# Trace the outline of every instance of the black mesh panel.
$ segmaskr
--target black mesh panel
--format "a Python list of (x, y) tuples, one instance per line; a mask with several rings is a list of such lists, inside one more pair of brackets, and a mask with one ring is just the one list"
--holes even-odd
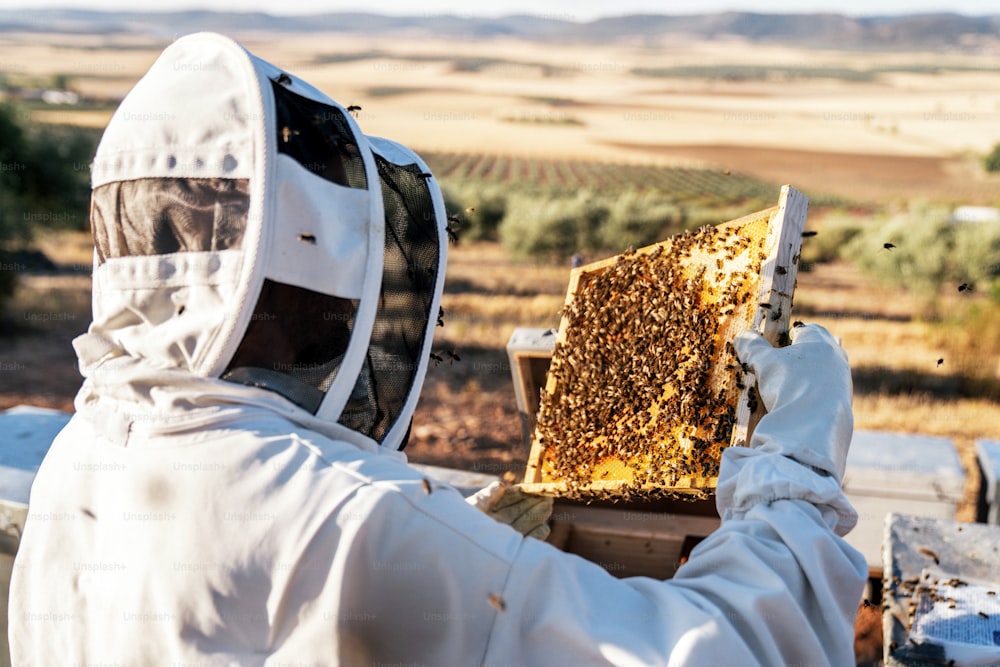
[(249, 203), (248, 181), (244, 179), (198, 178), (147, 178), (105, 184), (93, 189), (91, 203), (91, 226), (99, 263), (109, 258), (157, 255), (179, 252), (213, 251), (240, 248), (245, 230)]
[(278, 152), (290, 156), (315, 175), (340, 185), (363, 189), (367, 187), (367, 183), (363, 161), (357, 142), (343, 113), (339, 108), (314, 101), (294, 93), (281, 84), (272, 81), (277, 111), (277, 142)]
[(354, 325), (357, 303), (353, 300), (328, 295), (266, 279), (244, 338), (222, 379), (260, 387), (277, 392), (310, 412), (315, 413), (340, 368)]
[(417, 165), (398, 166), (375, 155), (381, 182), (386, 219), (384, 270), (379, 303), (366, 363), (355, 385), (355, 392), (339, 422), (381, 442), (399, 415), (412, 387), (424, 342), (439, 263), (439, 239), (432, 199), (425, 179)]

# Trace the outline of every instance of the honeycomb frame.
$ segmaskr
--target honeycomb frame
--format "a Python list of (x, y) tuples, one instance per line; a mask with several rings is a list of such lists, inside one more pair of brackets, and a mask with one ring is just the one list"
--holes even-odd
[(663, 497), (693, 500), (710, 496), (716, 486), (722, 449), (746, 444), (764, 411), (756, 392), (754, 375), (737, 360), (731, 340), (744, 329), (758, 330), (774, 346), (786, 346), (808, 199), (789, 185), (782, 186), (778, 205), (719, 225), (703, 227), (646, 247), (572, 270), (552, 361), (547, 374), (522, 487), (527, 492), (568, 498), (622, 500)]

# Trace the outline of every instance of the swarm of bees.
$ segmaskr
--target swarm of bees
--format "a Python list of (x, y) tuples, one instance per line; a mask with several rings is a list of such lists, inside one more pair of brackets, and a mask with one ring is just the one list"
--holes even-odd
[(780, 298), (762, 287), (762, 271), (793, 286), (800, 236), (796, 230), (784, 264), (776, 264), (776, 238), (769, 226), (773, 208), (728, 224), (686, 232), (665, 242), (573, 270), (559, 336), (542, 396), (526, 480), (534, 491), (584, 499), (605, 498), (620, 500), (666, 496), (687, 499), (706, 497), (715, 487), (722, 448), (742, 443), (737, 423), (759, 408), (751, 370), (738, 361), (731, 341), (739, 332), (759, 324), (781, 325), (786, 341), (792, 289), (786, 286)]

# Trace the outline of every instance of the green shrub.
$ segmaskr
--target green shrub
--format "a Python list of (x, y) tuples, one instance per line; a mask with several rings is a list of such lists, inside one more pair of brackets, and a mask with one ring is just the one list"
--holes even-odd
[(630, 247), (639, 248), (662, 240), (682, 230), (684, 219), (684, 212), (675, 204), (658, 192), (626, 190), (621, 195), (607, 199), (608, 219), (599, 230), (598, 239), (599, 249), (609, 251), (615, 255)]
[[(16, 262), (7, 261), (12, 252), (27, 247), (37, 229), (67, 228), (86, 229), (88, 224), (89, 178), (88, 166), (95, 151), (98, 135), (96, 131), (72, 127), (56, 127), (40, 124), (27, 129), (23, 110), (9, 104), (0, 104), (0, 263), (1, 267), (17, 266)], [(0, 311), (16, 286), (16, 271), (5, 268), (0, 272)]]
[[(947, 208), (930, 206), (922, 203), (911, 203), (908, 209), (881, 221), (874, 221), (844, 246), (843, 257), (852, 261), (862, 270), (883, 284), (904, 289), (923, 300), (926, 314), (935, 315), (937, 298), (941, 290), (966, 283), (988, 289), (1000, 272), (1000, 225), (986, 224), (957, 224), (950, 222), (950, 212)], [(895, 247), (886, 249), (887, 242)]]
[(600, 228), (608, 218), (608, 211), (601, 201), (595, 199), (589, 191), (582, 191), (573, 197), (551, 197), (534, 194), (518, 193), (508, 198), (506, 214), (500, 229), (500, 239), (505, 248), (516, 258), (563, 260), (578, 252), (588, 252), (600, 248)]
[(992, 150), (984, 159), (984, 167), (987, 172), (995, 172), (1000, 171), (1000, 142), (994, 145)]
[(843, 214), (831, 214), (826, 217), (819, 226), (819, 232), (817, 236), (809, 238), (803, 240), (801, 254), (802, 267), (833, 261), (842, 258), (844, 250), (856, 236), (863, 232), (863, 225), (856, 217)]
[(456, 184), (443, 185), (443, 193), (448, 214), (458, 219), (458, 232), (460, 240), (477, 241), (499, 241), (499, 229), (506, 212), (508, 192), (501, 186), (462, 181)]

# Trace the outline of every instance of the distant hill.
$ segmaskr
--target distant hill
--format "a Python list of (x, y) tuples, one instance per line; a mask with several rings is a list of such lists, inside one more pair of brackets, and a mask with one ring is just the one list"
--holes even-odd
[(502, 36), (570, 43), (604, 43), (629, 40), (651, 43), (680, 36), (705, 39), (740, 37), (759, 43), (780, 43), (798, 46), (860, 50), (1000, 50), (1000, 16), (972, 16), (949, 13), (872, 17), (852, 17), (836, 14), (768, 14), (733, 12), (693, 15), (631, 15), (580, 22), (515, 14), (495, 19), (453, 15), (389, 16), (366, 13), (333, 13), (305, 16), (277, 16), (259, 12), (184, 11), (160, 13), (57, 9), (43, 10), (0, 10), (0, 31), (61, 32), (97, 34), (142, 33), (168, 37), (204, 29), (231, 33), (266, 30), (285, 32), (338, 32), (360, 34), (385, 34), (403, 32), (433, 35), (438, 37), (475, 39)]

